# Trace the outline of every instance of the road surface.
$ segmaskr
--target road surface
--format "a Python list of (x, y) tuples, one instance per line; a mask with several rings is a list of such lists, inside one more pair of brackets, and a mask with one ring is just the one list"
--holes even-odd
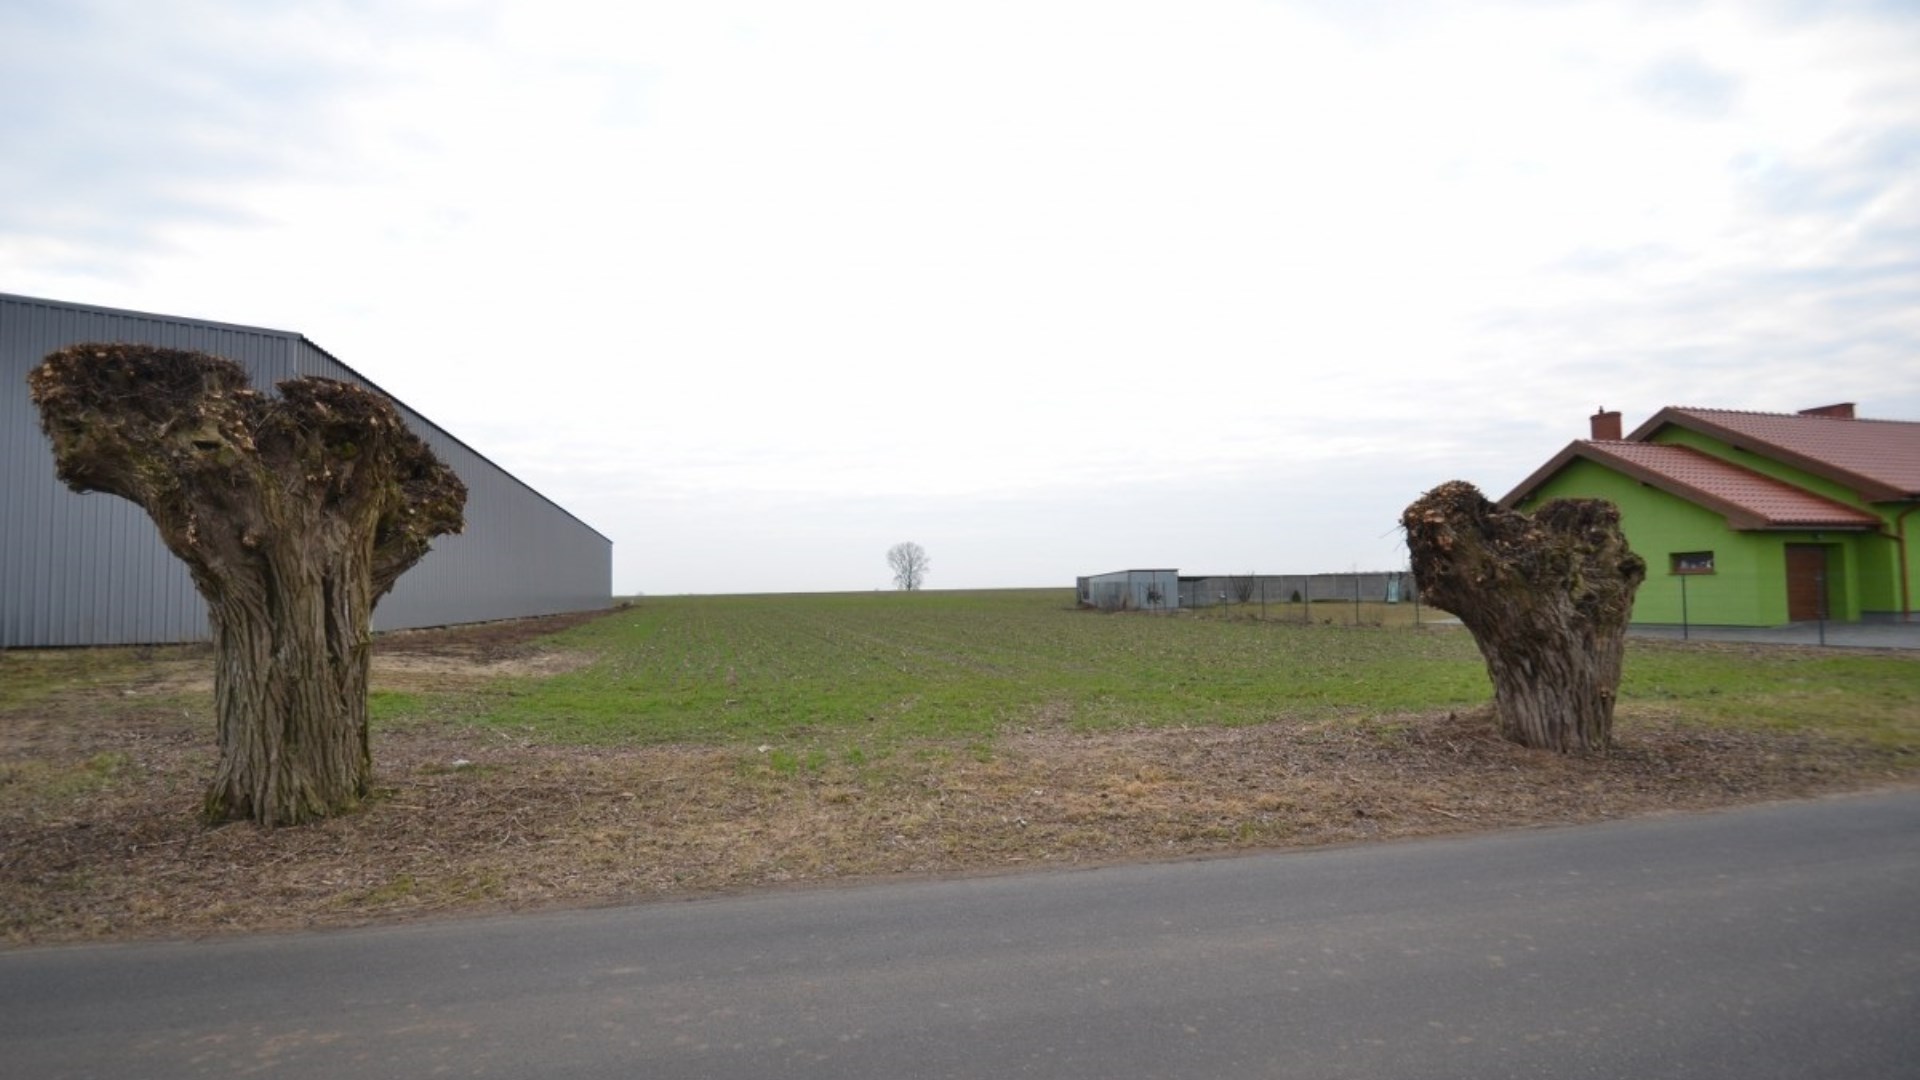
[(34, 949), (0, 953), (0, 1077), (461, 1077), (1102, 1078), (1705, 1078), (1806, 1080), (1920, 1076), (1920, 793), (1910, 791), (1565, 829), (1527, 830), (1443, 840), (1080, 871), (800, 891), (378, 929), (188, 943)]

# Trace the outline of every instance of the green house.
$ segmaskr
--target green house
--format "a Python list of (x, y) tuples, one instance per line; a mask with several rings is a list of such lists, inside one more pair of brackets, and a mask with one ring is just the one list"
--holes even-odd
[(1920, 422), (1856, 419), (1851, 403), (1786, 414), (1669, 407), (1623, 437), (1619, 412), (1600, 411), (1592, 419), (1592, 438), (1571, 443), (1500, 501), (1504, 507), (1531, 510), (1552, 497), (1601, 497), (1618, 505), (1629, 544), (1648, 562), (1648, 577), (1636, 597), (1634, 623), (1770, 626), (1805, 620), (1911, 619), (1920, 546)]

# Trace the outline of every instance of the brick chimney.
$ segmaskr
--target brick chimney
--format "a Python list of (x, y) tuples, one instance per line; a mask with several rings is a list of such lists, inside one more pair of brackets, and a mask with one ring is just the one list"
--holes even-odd
[(1623, 438), (1622, 415), (1619, 411), (1608, 411), (1602, 407), (1590, 418), (1591, 430), (1591, 439), (1595, 441), (1619, 441)]
[(1850, 420), (1855, 418), (1855, 403), (1847, 402), (1806, 409), (1798, 413), (1803, 416), (1832, 418)]

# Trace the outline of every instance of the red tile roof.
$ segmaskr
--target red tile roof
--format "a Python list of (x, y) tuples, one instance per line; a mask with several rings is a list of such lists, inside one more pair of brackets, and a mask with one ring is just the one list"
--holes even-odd
[(1687, 447), (1640, 442), (1583, 440), (1575, 441), (1501, 500), (1500, 505), (1510, 508), (1525, 499), (1577, 457), (1587, 459), (1723, 515), (1731, 528), (1742, 530), (1828, 528), (1838, 529), (1877, 528), (1881, 523), (1879, 517)]
[(1920, 422), (1844, 418), (1681, 407), (1665, 408), (1626, 437), (1632, 442), (1645, 442), (1669, 424), (1695, 431), (1848, 486), (1868, 502), (1899, 501), (1920, 498)]

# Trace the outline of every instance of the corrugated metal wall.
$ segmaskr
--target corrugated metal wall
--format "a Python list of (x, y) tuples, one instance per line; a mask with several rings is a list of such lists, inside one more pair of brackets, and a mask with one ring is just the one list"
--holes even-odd
[[(208, 636), (205, 609), (184, 566), (166, 550), (143, 510), (116, 496), (72, 493), (55, 478), (52, 455), (27, 392), (26, 373), (53, 350), (86, 341), (133, 342), (213, 353), (244, 364), (261, 390), (298, 375), (317, 375), (379, 388), (298, 334), (120, 311), (0, 294), (0, 647), (147, 643), (195, 640)], [(610, 604), (612, 543), (603, 536), (401, 403), (405, 421), (468, 484), (467, 531), (441, 540), (374, 611), (376, 629), (395, 629), (595, 609)]]
[[(1180, 578), (1181, 607), (1196, 608), (1244, 602), (1314, 602), (1330, 600), (1396, 603), (1415, 600), (1414, 580), (1410, 571), (1387, 571), (1304, 575), (1193, 576)], [(1248, 590), (1249, 601), (1240, 601), (1240, 587), (1243, 582)]]
[(1141, 569), (1107, 573), (1080, 579), (1083, 601), (1104, 610), (1175, 610), (1179, 603), (1179, 589), (1177, 571), (1172, 569)]

